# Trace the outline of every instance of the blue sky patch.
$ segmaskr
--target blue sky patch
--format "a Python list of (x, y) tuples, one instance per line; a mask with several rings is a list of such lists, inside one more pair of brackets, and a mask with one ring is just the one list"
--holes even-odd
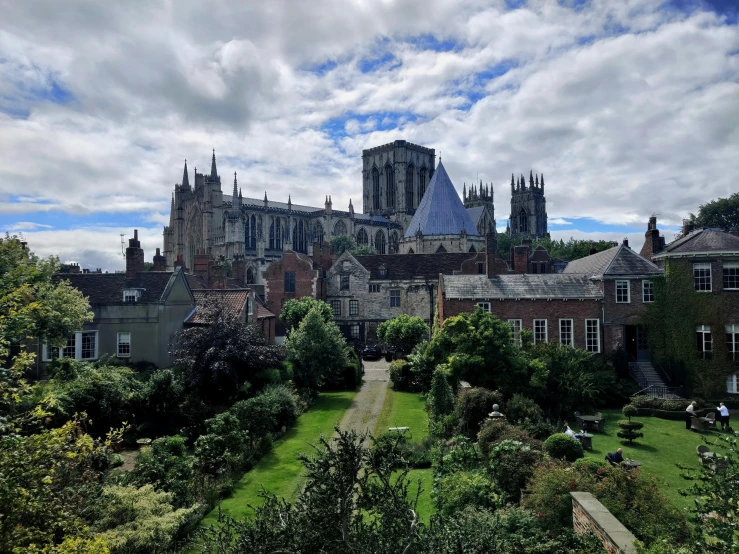
[(458, 45), (457, 41), (448, 39), (446, 40), (442, 40), (432, 35), (425, 34), (413, 38), (408, 41), (409, 43), (414, 45), (420, 50), (430, 50), (438, 52), (448, 52), (454, 50)]

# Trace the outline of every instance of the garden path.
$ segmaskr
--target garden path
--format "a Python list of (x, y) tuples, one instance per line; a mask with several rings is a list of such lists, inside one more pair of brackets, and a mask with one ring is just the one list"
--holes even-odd
[(361, 388), (355, 397), (352, 404), (345, 414), (340, 424), (341, 430), (353, 430), (357, 432), (369, 431), (373, 432), (383, 407), (389, 384), (389, 363), (383, 359), (376, 361), (364, 361), (365, 370), (364, 381)]

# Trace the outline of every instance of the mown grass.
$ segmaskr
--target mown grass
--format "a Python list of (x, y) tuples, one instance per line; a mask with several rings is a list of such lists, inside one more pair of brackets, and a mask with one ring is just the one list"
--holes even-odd
[[(425, 400), (422, 395), (415, 393), (395, 391), (389, 389), (379, 418), (374, 431), (375, 437), (387, 431), (389, 427), (409, 427), (411, 434), (410, 440), (414, 442), (420, 442), (429, 435), (428, 424), (428, 415), (425, 409)], [(433, 481), (432, 470), (428, 468), (410, 470), (408, 477), (411, 482), (409, 493), (415, 496), (419, 478), (422, 491), (418, 501), (417, 510), (422, 521), (427, 522), (434, 511), (431, 493)]]
[[(635, 417), (631, 419), (644, 423), (643, 431), (644, 437), (631, 444), (617, 437), (618, 426), (617, 421), (625, 418), (620, 411), (604, 411), (605, 422), (605, 433), (595, 435), (592, 440), (594, 450), (585, 450), (586, 456), (603, 460), (607, 452), (614, 452), (618, 447), (622, 448), (624, 458), (630, 458), (642, 463), (640, 470), (651, 474), (663, 480), (662, 491), (676, 507), (682, 508), (693, 506), (693, 499), (679, 495), (678, 490), (687, 488), (690, 483), (682, 478), (677, 464), (698, 467), (696, 447), (702, 444), (701, 434), (686, 430), (684, 421), (666, 420), (654, 417)], [(711, 432), (704, 435), (716, 435), (719, 433)]]
[[(322, 393), (314, 405), (298, 418), (296, 425), (287, 432), (280, 440), (276, 441), (272, 452), (260, 460), (254, 468), (243, 476), (236, 485), (232, 495), (221, 502), (221, 510), (237, 519), (254, 516), (254, 507), (262, 506), (263, 500), (259, 495), (262, 487), (281, 498), (293, 500), (299, 491), (303, 473), (303, 466), (296, 456), (301, 452), (311, 452), (311, 444), (315, 444), (322, 433), (328, 436), (332, 435), (334, 426), (339, 423), (354, 399), (356, 391)], [(216, 523), (218, 515), (217, 507), (202, 520), (203, 525)]]

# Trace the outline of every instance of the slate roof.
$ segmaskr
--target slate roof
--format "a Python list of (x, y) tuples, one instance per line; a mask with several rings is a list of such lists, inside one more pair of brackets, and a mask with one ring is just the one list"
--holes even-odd
[(739, 236), (737, 236), (719, 229), (709, 228), (703, 228), (692, 232), (678, 239), (667, 245), (663, 251), (654, 256), (656, 258), (667, 257), (671, 254), (686, 254), (702, 252), (739, 252)]
[(602, 299), (602, 293), (599, 287), (585, 275), (545, 274), (513, 274), (509, 275), (500, 275), (490, 278), (484, 275), (461, 275), (443, 276), (441, 287), (446, 298), (453, 299), (544, 299), (552, 298), (559, 299)]
[(482, 216), (485, 209), (482, 205), (470, 208), (465, 208), (472, 221), (476, 226)]
[(226, 314), (231, 317), (238, 318), (242, 316), (247, 302), (250, 291), (248, 289), (234, 290), (225, 290), (210, 289), (206, 290), (197, 290), (192, 292), (196, 303), (196, 308), (185, 321), (192, 324), (207, 324), (210, 322), (204, 312), (204, 308), (213, 303), (220, 303), (224, 308)]
[[(185, 276), (191, 290), (198, 290), (209, 289), (208, 285), (207, 278), (193, 274), (186, 274)], [(249, 288), (241, 279), (227, 277), (225, 284), (227, 289), (240, 289)]]
[[(293, 211), (310, 213), (319, 211), (323, 211), (323, 208), (305, 206), (293, 203), (291, 203), (291, 208)], [(243, 198), (242, 201), (242, 205), (260, 208), (264, 208), (264, 203), (263, 199)], [(288, 204), (284, 202), (267, 201), (267, 208), (274, 208), (286, 210), (288, 209)]]
[[(355, 256), (356, 260), (366, 269), (370, 272), (370, 279), (405, 280), (416, 278), (425, 278), (437, 280), (440, 273), (451, 275), (456, 271), (461, 271), (461, 266), (464, 261), (475, 258), (478, 253), (441, 253), (437, 254), (387, 255), (365, 255)], [(387, 276), (382, 278), (379, 271), (381, 266), (384, 266), (387, 272)]]
[(123, 290), (127, 288), (143, 288), (142, 295), (137, 303), (160, 302), (168, 284), (174, 273), (170, 271), (158, 272), (149, 271), (138, 273), (135, 279), (127, 281), (125, 273), (93, 273), (57, 274), (56, 279), (69, 281), (71, 285), (79, 290), (88, 297), (91, 305), (99, 305), (123, 303)]
[(664, 272), (651, 261), (647, 260), (623, 244), (585, 257), (569, 262), (562, 274), (579, 274), (591, 277), (601, 277), (635, 275), (659, 275)]
[(480, 236), (468, 212), (464, 206), (441, 161), (434, 174), (410, 224), (405, 233), (405, 238), (412, 238), (419, 230), (425, 235), (457, 235), (464, 228), (469, 236)]

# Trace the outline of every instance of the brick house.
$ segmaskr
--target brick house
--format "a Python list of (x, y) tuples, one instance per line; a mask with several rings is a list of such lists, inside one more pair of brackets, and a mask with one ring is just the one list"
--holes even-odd
[(693, 230), (685, 226), (681, 237), (666, 246), (656, 227), (656, 220), (652, 228), (651, 221), (646, 235), (656, 235), (652, 242), (658, 246), (652, 252), (652, 259), (656, 264), (665, 269), (669, 279), (682, 277), (692, 281), (693, 289), (700, 295), (706, 295), (704, 305), (713, 307), (708, 314), (705, 310), (697, 310), (698, 318), (695, 322), (696, 359), (728, 368), (729, 373), (726, 378), (726, 392), (739, 395), (739, 230), (725, 231), (709, 228)]

